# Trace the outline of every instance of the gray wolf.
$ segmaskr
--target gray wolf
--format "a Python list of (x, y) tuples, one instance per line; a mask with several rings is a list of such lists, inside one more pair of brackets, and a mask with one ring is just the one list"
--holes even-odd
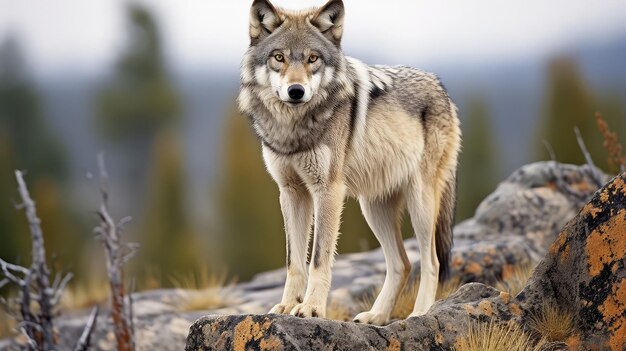
[[(268, 171), (278, 185), (286, 235), (287, 275), (282, 301), (271, 309), (270, 313), (282, 313), (305, 317), (324, 317), (331, 281), (331, 272), (345, 196), (357, 197), (366, 220), (381, 246), (385, 256), (387, 273), (381, 290), (370, 311), (358, 314), (354, 321), (382, 325), (389, 322), (391, 312), (410, 272), (411, 266), (404, 248), (400, 228), (401, 215), (407, 207), (420, 249), (421, 265), (419, 290), (412, 316), (425, 314), (434, 302), (438, 283), (448, 273), (455, 205), (457, 159), (461, 138), (456, 108), (436, 75), (403, 66), (367, 65), (356, 59), (344, 56), (341, 47), (345, 10), (341, 0), (332, 0), (322, 7), (296, 12), (274, 7), (268, 0), (255, 0), (251, 6), (249, 27), (250, 45), (242, 60), (239, 108), (249, 119), (262, 144), (262, 154)], [(312, 255), (307, 266), (308, 250), (311, 227), (313, 232)]]

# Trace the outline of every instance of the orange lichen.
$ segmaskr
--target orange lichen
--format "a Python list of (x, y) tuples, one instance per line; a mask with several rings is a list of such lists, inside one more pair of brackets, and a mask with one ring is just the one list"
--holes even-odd
[(621, 347), (626, 344), (626, 322), (623, 317), (624, 313), (626, 313), (626, 279), (622, 279), (619, 283), (613, 286), (612, 292), (598, 309), (603, 314), (603, 319), (608, 326), (608, 330), (610, 334), (609, 343), (612, 350), (622, 350)]
[(464, 310), (469, 314), (473, 315), (478, 314), (476, 307), (470, 304), (464, 304), (463, 307)]
[(616, 178), (613, 182), (609, 188), (613, 188), (613, 193), (611, 194), (615, 195), (619, 192), (624, 193), (626, 193), (626, 182), (624, 181), (624, 177), (626, 177), (626, 172), (624, 172), (621, 177)]
[(565, 342), (567, 345), (569, 350), (580, 350), (581, 348), (581, 340), (579, 335), (573, 335), (569, 337), (568, 337)]
[(518, 304), (517, 304), (514, 303), (509, 305), (510, 312), (515, 316), (520, 317), (522, 313), (522, 311)]
[(583, 207), (582, 212), (583, 215), (591, 215), (592, 218), (595, 219), (598, 213), (602, 212), (601, 208), (599, 208), (595, 207), (592, 203), (588, 203)]
[(562, 231), (558, 236), (554, 243), (552, 244), (550, 248), (550, 252), (552, 255), (556, 255), (561, 249), (565, 244), (567, 240), (567, 236), (568, 236), (566, 231)]
[(484, 256), (483, 259), (483, 264), (484, 262), (485, 266), (487, 266), (491, 265), (493, 263), (492, 258), (491, 256)]
[(508, 292), (502, 291), (499, 296), (503, 303), (505, 304), (509, 304), (511, 295)]
[(626, 256), (626, 210), (622, 209), (590, 234), (587, 239), (586, 246), (587, 258), (589, 265), (589, 274), (593, 277), (597, 276), (602, 270), (605, 265), (615, 265)]
[(391, 339), (390, 341), (389, 339), (389, 344), (386, 349), (386, 351), (400, 351), (401, 349), (401, 343), (399, 340), (395, 339)]
[(438, 345), (442, 345), (444, 343), (445, 339), (443, 335), (441, 333), (437, 332), (435, 336), (435, 343)]
[(472, 262), (468, 263), (465, 269), (465, 270), (467, 273), (478, 274), (482, 272), (482, 267), (479, 263), (475, 262)]
[(493, 307), (490, 301), (484, 300), (478, 304), (478, 306), (482, 314), (484, 314), (490, 317), (493, 316), (494, 312)]
[[(256, 323), (251, 316), (247, 316), (242, 322), (238, 323), (234, 330), (233, 341), (233, 349), (236, 351), (246, 351), (246, 347), (249, 342), (253, 340), (258, 341), (256, 340), (262, 339), (266, 332), (268, 330), (272, 323), (269, 319), (265, 319), (263, 324)], [(268, 340), (268, 345), (272, 344), (273, 340)], [(268, 338), (272, 339), (273, 337)]]
[(454, 256), (452, 260), (451, 265), (453, 267), (461, 267), (464, 262), (463, 258), (460, 256)]
[(282, 344), (280, 340), (277, 338), (273, 336), (271, 336), (266, 339), (262, 339), (259, 344), (260, 349), (265, 351), (266, 349), (267, 351), (274, 350), (278, 350), (282, 348)]
[(609, 199), (608, 189), (606, 189), (602, 191), (599, 196), (602, 203), (607, 203)]
[(509, 264), (504, 264), (502, 268), (502, 280), (506, 281), (507, 280), (508, 280), (513, 276), (514, 272), (514, 266)]
[(559, 260), (560, 258), (560, 263), (563, 264), (565, 260), (569, 257), (570, 249), (570, 248), (569, 244), (566, 244), (561, 254), (560, 255)]
[(598, 188), (593, 187), (589, 182), (584, 181), (581, 182), (575, 183), (570, 185), (573, 189), (579, 192), (586, 193), (591, 193)]

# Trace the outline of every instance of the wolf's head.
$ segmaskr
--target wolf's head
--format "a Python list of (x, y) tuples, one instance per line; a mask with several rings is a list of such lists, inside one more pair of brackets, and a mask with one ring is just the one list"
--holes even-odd
[(293, 109), (301, 108), (312, 100), (321, 100), (320, 95), (327, 95), (325, 88), (329, 86), (338, 69), (344, 65), (340, 44), (343, 31), (344, 8), (342, 0), (331, 0), (325, 5), (319, 8), (296, 12), (288, 11), (274, 7), (268, 0), (255, 0), (251, 6), (249, 27), (250, 45), (242, 66), (242, 83), (258, 85), (263, 88), (264, 99), (269, 99)]

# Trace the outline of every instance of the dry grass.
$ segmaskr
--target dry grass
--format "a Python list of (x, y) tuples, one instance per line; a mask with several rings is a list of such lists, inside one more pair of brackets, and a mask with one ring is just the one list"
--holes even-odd
[(110, 288), (108, 282), (105, 280), (94, 281), (96, 280), (83, 283), (78, 283), (69, 287), (64, 292), (60, 304), (60, 309), (68, 311), (88, 308), (90, 307), (101, 304), (109, 300), (110, 293)]
[(335, 301), (332, 301), (327, 307), (326, 314), (326, 318), (331, 320), (340, 321), (352, 321), (353, 315), (349, 308), (348, 309), (345, 305)]
[(531, 314), (529, 324), (530, 328), (534, 330), (537, 335), (551, 342), (558, 341), (564, 341), (574, 333), (574, 316), (569, 312), (561, 309), (553, 303), (544, 303), (537, 313)]
[(543, 339), (535, 343), (531, 336), (525, 333), (518, 325), (513, 323), (504, 325), (500, 325), (493, 322), (487, 323), (482, 323), (475, 321), (470, 322), (466, 334), (458, 338), (453, 349), (456, 351), (537, 351), (546, 343)]
[(178, 279), (172, 278), (172, 282), (174, 286), (182, 291), (183, 297), (177, 307), (179, 311), (194, 311), (214, 309), (226, 306), (235, 302), (228, 296), (234, 281), (226, 282), (226, 273), (219, 274), (211, 273), (208, 269), (204, 268), (197, 274), (193, 274)]
[(616, 134), (610, 130), (607, 123), (599, 112), (596, 112), (595, 117), (597, 125), (603, 137), (603, 145), (608, 154), (608, 164), (611, 171), (618, 169), (622, 171), (626, 171), (626, 156), (622, 155), (623, 148)]
[(512, 272), (507, 278), (497, 282), (495, 286), (498, 290), (507, 292), (513, 296), (515, 296), (522, 291), (533, 272), (535, 267), (532, 265), (528, 264), (526, 265), (521, 265), (513, 267)]
[[(407, 284), (401, 293), (391, 314), (391, 319), (405, 319), (413, 310), (419, 287), (419, 280), (416, 280)], [(438, 300), (444, 299), (454, 292), (461, 286), (460, 279), (456, 278), (452, 278), (439, 285), (436, 298)], [(380, 290), (380, 286), (373, 293), (368, 295), (358, 303), (359, 307), (362, 311), (370, 310)]]
[(13, 335), (13, 328), (15, 325), (15, 321), (9, 316), (4, 312), (0, 311), (0, 339), (6, 338)]

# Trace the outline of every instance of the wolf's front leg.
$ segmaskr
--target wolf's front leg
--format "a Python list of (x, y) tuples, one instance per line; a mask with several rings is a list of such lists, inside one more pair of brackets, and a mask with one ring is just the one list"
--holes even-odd
[(273, 307), (269, 313), (289, 313), (298, 303), (302, 303), (306, 288), (307, 278), (306, 262), (309, 236), (311, 228), (313, 209), (312, 198), (309, 192), (304, 185), (289, 184), (280, 188), (280, 202), (284, 220), (286, 236), (286, 250), (287, 274), (285, 286), (281, 303)]
[(340, 222), (340, 218), (345, 194), (345, 185), (338, 183), (334, 183), (329, 185), (321, 186), (313, 191), (313, 197), (315, 217), (313, 251), (309, 271), (308, 285), (303, 303), (294, 307), (290, 314), (302, 317), (325, 317), (327, 299), (331, 283), (331, 272)]

